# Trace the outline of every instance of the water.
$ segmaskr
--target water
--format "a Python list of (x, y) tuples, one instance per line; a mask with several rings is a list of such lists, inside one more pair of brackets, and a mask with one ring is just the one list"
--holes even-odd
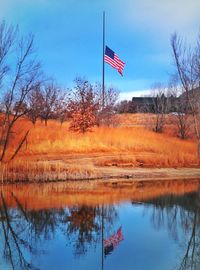
[[(91, 191), (78, 191), (71, 190), (63, 184), (39, 185), (27, 185), (2, 187), (0, 203), (0, 270), (14, 269), (67, 270), (89, 269), (130, 270), (145, 270), (200, 269), (200, 195), (198, 182), (168, 182), (140, 185), (125, 189), (119, 188), (106, 188), (97, 192)], [(104, 240), (103, 245), (102, 236)]]

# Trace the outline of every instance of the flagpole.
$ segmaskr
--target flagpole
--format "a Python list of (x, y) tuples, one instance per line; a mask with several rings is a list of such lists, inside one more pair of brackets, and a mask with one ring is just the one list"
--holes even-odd
[(105, 269), (104, 268), (104, 206), (102, 203), (102, 255), (101, 270)]
[[(105, 64), (104, 60), (105, 48), (105, 11), (103, 11), (103, 44), (102, 61), (102, 107), (104, 110), (105, 102), (105, 79), (104, 81), (105, 73)], [(104, 269), (104, 206), (102, 203), (102, 266), (102, 270)]]
[(105, 65), (104, 59), (105, 47), (105, 11), (103, 11), (103, 53), (102, 57), (103, 55), (102, 60), (102, 105), (103, 109), (105, 105), (105, 88), (104, 81)]

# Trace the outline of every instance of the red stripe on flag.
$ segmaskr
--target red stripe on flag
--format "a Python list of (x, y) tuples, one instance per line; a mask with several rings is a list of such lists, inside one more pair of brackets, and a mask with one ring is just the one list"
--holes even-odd
[(104, 57), (104, 61), (110, 65), (114, 68), (118, 70), (118, 71), (123, 77), (123, 74), (122, 74), (125, 64), (118, 56), (118, 55), (114, 53), (114, 59), (105, 54)]
[(104, 61), (109, 64), (113, 66), (115, 68), (117, 68), (116, 63), (113, 59), (105, 55), (104, 57)]

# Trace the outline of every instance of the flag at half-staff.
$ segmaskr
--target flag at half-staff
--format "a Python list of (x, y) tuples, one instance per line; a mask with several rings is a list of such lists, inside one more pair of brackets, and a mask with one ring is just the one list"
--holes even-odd
[(113, 68), (117, 69), (119, 73), (123, 76), (123, 74), (122, 74), (125, 64), (118, 56), (118, 55), (107, 46), (106, 45), (104, 57), (104, 61), (113, 67)]
[(122, 227), (120, 227), (113, 235), (108, 238), (104, 240), (104, 254), (107, 255), (111, 254), (113, 250), (117, 247), (122, 240), (124, 240), (124, 238), (122, 232)]

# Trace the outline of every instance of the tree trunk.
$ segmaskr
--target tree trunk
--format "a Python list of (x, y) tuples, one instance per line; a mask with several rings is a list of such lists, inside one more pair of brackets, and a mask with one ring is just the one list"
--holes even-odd
[(17, 154), (26, 140), (29, 132), (29, 130), (28, 130), (22, 140), (19, 144), (11, 158), (10, 161), (14, 159)]
[(200, 137), (197, 142), (197, 155), (200, 160)]

